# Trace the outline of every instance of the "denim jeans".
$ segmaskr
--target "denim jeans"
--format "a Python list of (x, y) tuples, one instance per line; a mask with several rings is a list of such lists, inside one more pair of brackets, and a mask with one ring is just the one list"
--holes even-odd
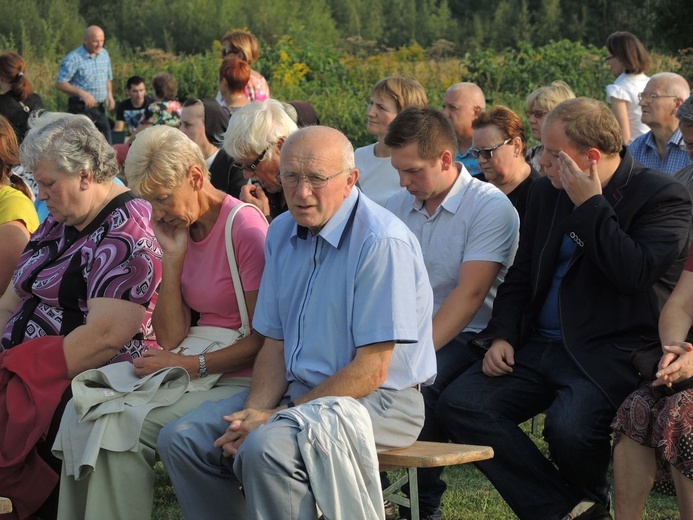
[[(450, 440), (446, 432), (442, 430), (435, 416), (435, 409), (440, 395), (447, 387), (476, 362), (483, 358), (485, 351), (468, 343), (475, 334), (470, 332), (461, 334), (436, 352), (437, 368), (437, 375), (433, 385), (422, 388), (426, 414), (424, 426), (419, 437), (423, 441), (446, 442)], [(417, 470), (420, 513), (424, 516), (432, 513), (439, 507), (446, 485), (440, 477), (444, 468), (425, 468)], [(405, 489), (408, 495), (408, 485)]]
[[(481, 360), (450, 384), (441, 394), (435, 409), (437, 422), (452, 442), (493, 446), (494, 459), (477, 463), (477, 467), (485, 474), (520, 519), (561, 519), (580, 501), (585, 498), (608, 504), (607, 470), (610, 458), (610, 423), (616, 411), (606, 396), (581, 370), (561, 342), (534, 336), (515, 353), (515, 364), (511, 373), (496, 378), (483, 375)], [(530, 438), (520, 429), (519, 424), (546, 410), (545, 435), (553, 463), (545, 457)]]

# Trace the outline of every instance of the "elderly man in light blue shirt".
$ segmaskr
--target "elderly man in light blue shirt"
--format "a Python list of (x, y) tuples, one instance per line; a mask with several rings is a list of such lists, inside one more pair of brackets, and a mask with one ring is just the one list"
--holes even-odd
[[(159, 438), (159, 449), (186, 518), (294, 518), (309, 519), (317, 516), (304, 462), (296, 446), (297, 427), (283, 420), (267, 422), (274, 412), (325, 396), (347, 396), (355, 398), (369, 411), (377, 450), (408, 446), (415, 441), (424, 422), (423, 400), (416, 387), (433, 382), (436, 370), (432, 334), (433, 295), (417, 240), (401, 221), (357, 191), (352, 145), (342, 133), (328, 127), (312, 126), (291, 134), (282, 147), (280, 167), (282, 186), (290, 212), (277, 217), (269, 230), (266, 248), (266, 264), (253, 321), (254, 328), (266, 338), (255, 364), (250, 392), (229, 400), (206, 404), (165, 428)], [(237, 479), (242, 483), (246, 500), (239, 494)]]

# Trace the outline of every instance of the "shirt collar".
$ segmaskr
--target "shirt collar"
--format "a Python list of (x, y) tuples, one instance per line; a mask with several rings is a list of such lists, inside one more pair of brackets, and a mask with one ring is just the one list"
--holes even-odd
[[(358, 188), (354, 187), (345, 199), (337, 211), (328, 221), (318, 234), (328, 243), (338, 250), (341, 246), (344, 236), (350, 227), (353, 220), (360, 195)], [(310, 233), (309, 229), (303, 226), (296, 224), (292, 236), (292, 241), (296, 237), (305, 240)]]
[[(434, 215), (439, 212), (441, 208), (453, 214), (457, 211), (461, 203), (462, 197), (472, 180), (472, 176), (461, 162), (455, 162), (459, 173), (455, 181), (443, 201), (437, 209)], [(420, 200), (412, 196), (413, 200), (412, 205), (412, 209), (421, 212), (423, 208), (425, 201)]]

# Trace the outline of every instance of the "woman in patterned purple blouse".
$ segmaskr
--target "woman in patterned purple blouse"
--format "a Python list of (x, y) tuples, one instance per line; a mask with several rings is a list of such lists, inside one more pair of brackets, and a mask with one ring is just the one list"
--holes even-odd
[[(51, 213), (31, 238), (21, 258), (10, 285), (0, 300), (0, 330), (4, 331), (0, 350), (25, 348), (25, 342), (47, 336), (63, 336), (62, 347), (68, 379), (87, 369), (98, 367), (116, 360), (130, 360), (140, 356), (149, 344), (154, 342), (151, 317), (161, 276), (161, 251), (150, 225), (151, 206), (143, 200), (135, 198), (128, 189), (113, 182), (118, 169), (116, 154), (90, 120), (83, 116), (66, 114), (53, 114), (30, 130), (20, 150), (21, 162), (32, 172), (39, 188), (39, 198), (45, 201)], [(60, 462), (49, 453), (53, 438), (48, 438), (36, 446), (39, 456), (60, 473)], [(53, 426), (57, 427), (70, 390), (68, 385), (63, 401), (53, 413)], [(43, 384), (39, 381), (26, 381), (27, 386)]]

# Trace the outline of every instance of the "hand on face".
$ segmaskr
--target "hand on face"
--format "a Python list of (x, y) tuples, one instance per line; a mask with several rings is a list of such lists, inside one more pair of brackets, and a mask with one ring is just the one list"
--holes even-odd
[(242, 186), (239, 198), (243, 202), (252, 204), (259, 208), (266, 217), (270, 215), (270, 205), (269, 200), (262, 187), (252, 184), (247, 184)]
[(561, 185), (575, 205), (579, 206), (591, 197), (602, 193), (601, 183), (597, 169), (597, 162), (594, 160), (590, 160), (588, 173), (581, 171), (575, 161), (564, 151), (560, 151), (558, 159), (559, 165), (559, 174)]
[(167, 222), (162, 219), (156, 220), (152, 219), (152, 226), (156, 237), (165, 255), (175, 256), (183, 258), (187, 249), (188, 233), (187, 228), (175, 226), (175, 222)]

